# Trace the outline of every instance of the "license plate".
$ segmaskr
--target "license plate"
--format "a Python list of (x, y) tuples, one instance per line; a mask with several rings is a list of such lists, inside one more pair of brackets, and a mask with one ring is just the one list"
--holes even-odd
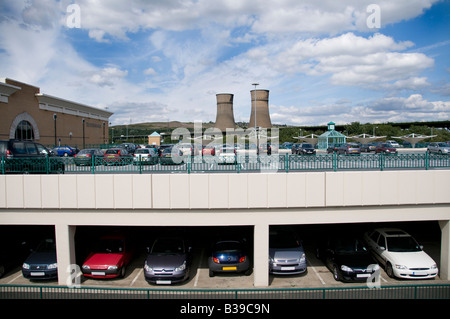
[(33, 276), (43, 276), (46, 274), (43, 272), (31, 272), (30, 275)]
[(295, 270), (295, 267), (281, 267), (281, 270), (284, 271), (290, 271)]
[(223, 267), (224, 272), (226, 270), (237, 270), (237, 267)]
[(357, 278), (366, 278), (370, 277), (370, 274), (357, 274)]
[(171, 281), (169, 280), (157, 280), (156, 283), (159, 284), (171, 284)]
[(106, 273), (104, 272), (92, 272), (91, 274), (95, 276), (105, 276)]

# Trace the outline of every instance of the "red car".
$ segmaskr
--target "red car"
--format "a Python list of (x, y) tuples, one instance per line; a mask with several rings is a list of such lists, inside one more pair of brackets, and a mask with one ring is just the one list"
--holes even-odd
[(375, 150), (375, 153), (380, 153), (382, 152), (386, 154), (398, 154), (398, 153), (397, 149), (393, 147), (386, 143), (380, 143), (382, 144), (378, 144)]
[(207, 146), (203, 147), (202, 151), (202, 155), (205, 156), (209, 155), (214, 156), (215, 154), (215, 150), (214, 146)]
[(115, 148), (113, 149), (109, 149), (104, 153), (103, 157), (103, 161), (104, 165), (124, 165), (131, 164), (133, 161), (133, 155), (129, 153), (126, 149), (120, 148)]
[(130, 262), (134, 254), (134, 247), (127, 237), (123, 234), (113, 234), (101, 237), (93, 252), (90, 253), (82, 265), (82, 272), (85, 277), (100, 279), (109, 278), (124, 277), (126, 272), (126, 267)]

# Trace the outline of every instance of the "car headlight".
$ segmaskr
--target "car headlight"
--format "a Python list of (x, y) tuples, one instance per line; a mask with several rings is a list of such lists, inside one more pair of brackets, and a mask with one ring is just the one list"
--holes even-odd
[(341, 268), (342, 271), (347, 272), (353, 272), (353, 269), (345, 265), (342, 265)]
[(154, 271), (153, 270), (153, 268), (148, 265), (146, 261), (144, 265), (144, 270), (148, 272)]
[(430, 268), (431, 269), (437, 269), (437, 264), (433, 264)]
[(300, 263), (302, 263), (306, 261), (306, 257), (305, 253), (303, 253), (300, 259)]
[(82, 265), (82, 269), (89, 270), (90, 268), (90, 266), (88, 265)]
[(182, 271), (186, 269), (186, 261), (184, 261), (183, 264), (176, 268), (175, 267), (175, 271)]
[(47, 268), (48, 269), (56, 269), (57, 267), (57, 263), (51, 263), (53, 264), (49, 264)]
[(118, 266), (116, 265), (110, 265), (109, 267), (108, 265), (108, 270), (117, 270), (118, 268)]
[(26, 263), (23, 263), (22, 268), (25, 269), (30, 269), (30, 265)]
[(402, 265), (396, 264), (395, 267), (397, 269), (405, 269), (403, 270), (408, 269), (408, 267), (404, 265)]

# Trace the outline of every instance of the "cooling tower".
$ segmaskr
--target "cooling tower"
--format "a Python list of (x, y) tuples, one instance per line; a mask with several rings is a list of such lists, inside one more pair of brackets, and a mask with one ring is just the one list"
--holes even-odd
[(216, 117), (215, 128), (219, 129), (225, 133), (227, 128), (235, 128), (235, 124), (233, 110), (233, 94), (221, 93), (223, 94), (216, 94), (217, 104), (217, 112)]
[(271, 128), (272, 127), (270, 118), (268, 101), (269, 99), (269, 90), (256, 90), (256, 102), (255, 99), (255, 90), (251, 90), (251, 105), (252, 105), (250, 118), (249, 127), (255, 127), (255, 105), (256, 107), (256, 126), (264, 128)]

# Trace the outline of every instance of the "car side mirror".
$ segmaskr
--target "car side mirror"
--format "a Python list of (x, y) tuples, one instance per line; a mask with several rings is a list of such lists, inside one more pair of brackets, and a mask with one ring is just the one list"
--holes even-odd
[(383, 251), (387, 249), (386, 248), (382, 246), (380, 246), (379, 249)]

